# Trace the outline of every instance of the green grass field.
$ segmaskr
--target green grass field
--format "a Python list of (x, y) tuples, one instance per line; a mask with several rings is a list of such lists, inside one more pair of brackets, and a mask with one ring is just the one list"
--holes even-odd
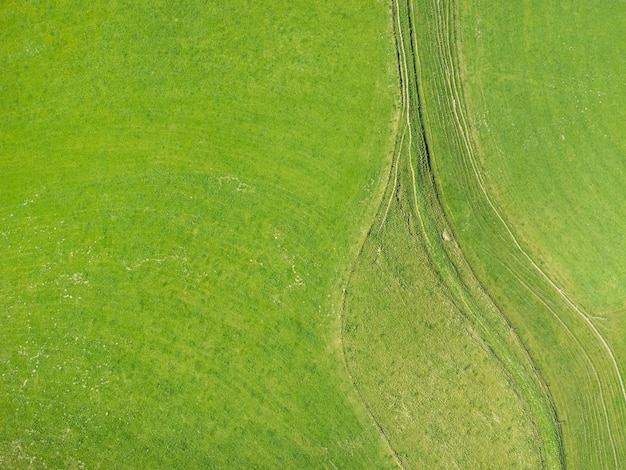
[(429, 142), (421, 111), (423, 104), (416, 73), (424, 55), (439, 59), (437, 30), (444, 12), (425, 2), (398, 2), (395, 10), (397, 47), (401, 65), (402, 111), (398, 125), (394, 164), (378, 216), (361, 251), (347, 290), (344, 332), (347, 357), (357, 389), (384, 431), (401, 465), (407, 468), (557, 468), (560, 464), (560, 436), (549, 394), (531, 358), (518, 338), (477, 280), (450, 233), (432, 176)]
[[(457, 51), (438, 61), (426, 52), (422, 74), (435, 171), (444, 205), (455, 235), (477, 275), (521, 337), (539, 367), (554, 400), (563, 437), (565, 464), (572, 468), (623, 468), (626, 458), (626, 396), (623, 377), (625, 360), (624, 326), (624, 194), (623, 158), (626, 146), (620, 124), (624, 121), (626, 94), (622, 83), (625, 69), (623, 34), (626, 6), (616, 2), (556, 5), (527, 1), (509, 5), (478, 1), (443, 10), (439, 43)], [(431, 76), (450, 77), (436, 82)]]
[(395, 67), (389, 5), (385, 2), (343, 2), (331, 6), (317, 2), (89, 2), (4, 2), (0, 8), (0, 377), (0, 468), (153, 468), (354, 467), (383, 466), (394, 462), (346, 376), (339, 344), (339, 309), (342, 287), (383, 188), (391, 155), (391, 127), (396, 99)]
[[(388, 433), (389, 440), (406, 466), (478, 468), (622, 468), (626, 459), (626, 391), (624, 387), (624, 260), (624, 192), (623, 159), (626, 143), (620, 131), (626, 98), (622, 81), (626, 67), (620, 33), (624, 28), (626, 7), (618, 2), (560, 7), (529, 1), (513, 5), (479, 1), (460, 4), (410, 0), (398, 3), (402, 16), (398, 23), (409, 47), (400, 47), (400, 61), (409, 56), (402, 82), (417, 86), (416, 97), (407, 92), (413, 129), (424, 126), (410, 138), (411, 122), (399, 130), (398, 174), (390, 180), (388, 204), (380, 205), (380, 227), (374, 225), (355, 270), (347, 304), (346, 341), (357, 385)], [(507, 410), (502, 430), (485, 418), (498, 408)], [(490, 353), (477, 370), (480, 341)], [(502, 321), (515, 340), (505, 342)], [(474, 371), (474, 380), (466, 381), (466, 370)], [(470, 335), (458, 334), (462, 323)]]
[(554, 4), (529, 0), (515, 2), (404, 0), (361, 2), (165, 2), (3, 2), (0, 12), (0, 468), (623, 468), (626, 464), (626, 294), (624, 135), (621, 128), (626, 120), (626, 2)]

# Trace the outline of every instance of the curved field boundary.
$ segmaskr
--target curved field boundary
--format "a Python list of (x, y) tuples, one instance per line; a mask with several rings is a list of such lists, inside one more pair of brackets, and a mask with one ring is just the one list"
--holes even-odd
[[(436, 38), (436, 55), (430, 51), (419, 54), (429, 62), (425, 68), (420, 67), (419, 76), (433, 74), (443, 79), (438, 82), (433, 81), (429, 91), (420, 90), (427, 103), (426, 131), (428, 135), (444, 135), (437, 147), (437, 155), (443, 163), (436, 164), (436, 172), (443, 182), (439, 183), (445, 197), (464, 201), (465, 209), (471, 213), (473, 220), (459, 215), (461, 205), (457, 202), (454, 208), (448, 207), (452, 219), (463, 220), (476, 226), (472, 240), (456, 226), (463, 249), (470, 254), (474, 266), (480, 253), (480, 278), (507, 299), (499, 301), (506, 304), (505, 312), (514, 326), (523, 331), (533, 355), (540, 358), (540, 367), (555, 391), (557, 408), (564, 418), (565, 451), (568, 463), (587, 468), (621, 468), (626, 457), (624, 428), (626, 407), (626, 391), (617, 358), (609, 344), (588, 316), (534, 259), (529, 248), (525, 248), (506, 217), (489, 192), (488, 184), (479, 163), (475, 141), (463, 95), (461, 74), (456, 55), (458, 22), (454, 2), (420, 2), (423, 23), (432, 22), (431, 34)], [(476, 238), (480, 232), (483, 242)], [(439, 61), (430, 61), (434, 55)], [(529, 304), (528, 296), (534, 300)]]

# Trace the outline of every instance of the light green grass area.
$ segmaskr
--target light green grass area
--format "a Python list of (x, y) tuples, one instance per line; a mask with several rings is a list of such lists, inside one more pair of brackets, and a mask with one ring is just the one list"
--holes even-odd
[(347, 378), (338, 344), (340, 294), (362, 234), (371, 221), (389, 166), (391, 122), (397, 92), (389, 5), (385, 2), (142, 2), (4, 2), (0, 8), (0, 426), (0, 467), (237, 468), (384, 467), (394, 462)]
[[(402, 109), (398, 123), (395, 158), (387, 189), (376, 220), (360, 253), (347, 290), (345, 302), (344, 343), (351, 374), (362, 399), (384, 433), (400, 464), (407, 468), (556, 468), (561, 466), (560, 435), (548, 390), (536, 370), (536, 366), (513, 330), (478, 282), (451, 234), (440, 203), (432, 175), (430, 141), (433, 129), (424, 127), (424, 106), (421, 75), (443, 84), (448, 78), (440, 67), (454, 51), (448, 35), (442, 36), (449, 27), (447, 20), (448, 7), (428, 1), (394, 3), (396, 35), (401, 74)], [(433, 114), (446, 111), (445, 104), (429, 103)]]
[(525, 0), (517, 4), (490, 8), (483, 2), (464, 8), (462, 20), (466, 28), (463, 38), (467, 69), (467, 88), (484, 152), (488, 180), (518, 231), (532, 248), (538, 258), (548, 264), (565, 288), (586, 307), (601, 315), (626, 311), (626, 230), (626, 171), (624, 163), (626, 140), (623, 124), (626, 120), (626, 38), (622, 33), (626, 28), (626, 3), (610, 1), (590, 3), (580, 2), (560, 6)]
[(626, 143), (622, 130), (626, 107), (624, 36), (626, 5), (622, 2), (551, 4), (533, 1), (497, 3), (472, 0), (444, 10), (440, 42), (458, 50), (437, 62), (430, 53), (422, 54), (422, 80), (427, 133), (442, 201), (456, 237), (477, 275), (526, 344), (554, 398), (563, 437), (565, 463), (572, 468), (623, 468), (626, 463), (626, 349), (624, 338), (625, 276), (624, 227), (626, 202), (624, 166)]

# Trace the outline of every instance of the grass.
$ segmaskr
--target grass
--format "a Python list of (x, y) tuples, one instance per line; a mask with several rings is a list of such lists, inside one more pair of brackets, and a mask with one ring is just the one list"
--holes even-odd
[[(574, 293), (581, 304), (600, 315), (626, 309), (625, 286), (619, 281), (626, 276), (623, 224), (625, 217), (623, 160), (626, 144), (620, 124), (625, 118), (626, 93), (622, 80), (626, 64), (621, 52), (626, 42), (616, 33), (625, 27), (624, 6), (612, 1), (594, 5), (569, 5), (564, 9), (527, 2), (512, 9), (496, 9), (486, 16), (480, 3), (463, 13), (467, 18), (466, 43), (469, 73), (476, 74), (477, 83), (468, 87), (476, 113), (485, 117), (476, 126), (485, 147), (485, 166), (501, 183), (492, 185), (518, 230), (539, 258), (548, 264), (568, 291)], [(506, 43), (496, 48), (494, 36), (504, 36), (494, 24), (507, 24)], [(474, 39), (477, 30), (485, 37), (481, 44)], [(521, 199), (524, 189), (530, 197)], [(493, 83), (488, 90), (482, 83)]]
[(426, 126), (440, 194), (455, 236), (476, 273), (530, 351), (550, 389), (562, 429), (565, 464), (573, 468), (621, 468), (626, 460), (626, 398), (622, 387), (624, 370), (623, 313), (624, 286), (620, 282), (624, 270), (623, 235), (624, 203), (622, 163), (625, 146), (619, 126), (623, 119), (625, 97), (621, 83), (625, 63), (620, 51), (624, 6), (613, 2), (590, 5), (572, 4), (562, 8), (531, 1), (502, 5), (478, 1), (444, 9), (435, 30), (443, 51), (456, 49), (459, 54), (431, 54), (425, 41), (420, 56)]
[(0, 9), (0, 240), (0, 318), (0, 467), (229, 467), (383, 467), (393, 462), (347, 378), (338, 346), (340, 292), (362, 231), (370, 224), (388, 167), (389, 129), (396, 94), (389, 8), (385, 2), (345, 2), (330, 6), (318, 2), (238, 3), (93, 2), (88, 5), (67, 1), (55, 4), (5, 2)]
[(436, 8), (428, 2), (396, 2), (394, 13), (397, 21), (396, 38), (401, 79), (402, 108), (397, 130), (396, 152), (390, 180), (376, 220), (361, 251), (347, 290), (344, 329), (346, 353), (352, 376), (362, 398), (393, 448), (399, 464), (409, 468), (558, 468), (561, 464), (560, 434), (549, 392), (524, 346), (476, 278), (451, 234), (440, 203), (431, 168), (431, 128), (425, 126), (422, 75), (445, 83), (445, 75), (437, 68), (437, 76), (424, 73), (430, 65), (447, 58), (446, 44), (439, 35), (447, 7)]
[[(625, 7), (617, 3), (554, 6), (532, 1), (497, 5), (479, 0), (465, 3), (408, 0), (383, 2), (236, 4), (155, 2), (133, 5), (114, 2), (7, 3), (0, 8), (0, 241), (0, 335), (0, 466), (5, 467), (344, 468), (455, 466), (466, 468), (620, 468), (626, 460), (626, 413), (624, 319), (623, 186), (624, 56), (621, 51)], [(399, 77), (401, 98), (393, 119)]]

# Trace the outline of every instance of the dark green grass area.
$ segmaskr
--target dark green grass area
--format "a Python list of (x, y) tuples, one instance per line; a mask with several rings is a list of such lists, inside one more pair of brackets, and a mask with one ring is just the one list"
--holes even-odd
[(0, 349), (0, 467), (218, 467), (222, 468), (339, 466), (380, 467), (391, 462), (383, 442), (354, 394), (337, 350), (339, 294), (362, 229), (368, 225), (386, 173), (391, 116), (396, 90), (388, 4), (347, 2), (330, 6), (318, 2), (278, 3), (171, 2), (10, 3), (0, 6)]

